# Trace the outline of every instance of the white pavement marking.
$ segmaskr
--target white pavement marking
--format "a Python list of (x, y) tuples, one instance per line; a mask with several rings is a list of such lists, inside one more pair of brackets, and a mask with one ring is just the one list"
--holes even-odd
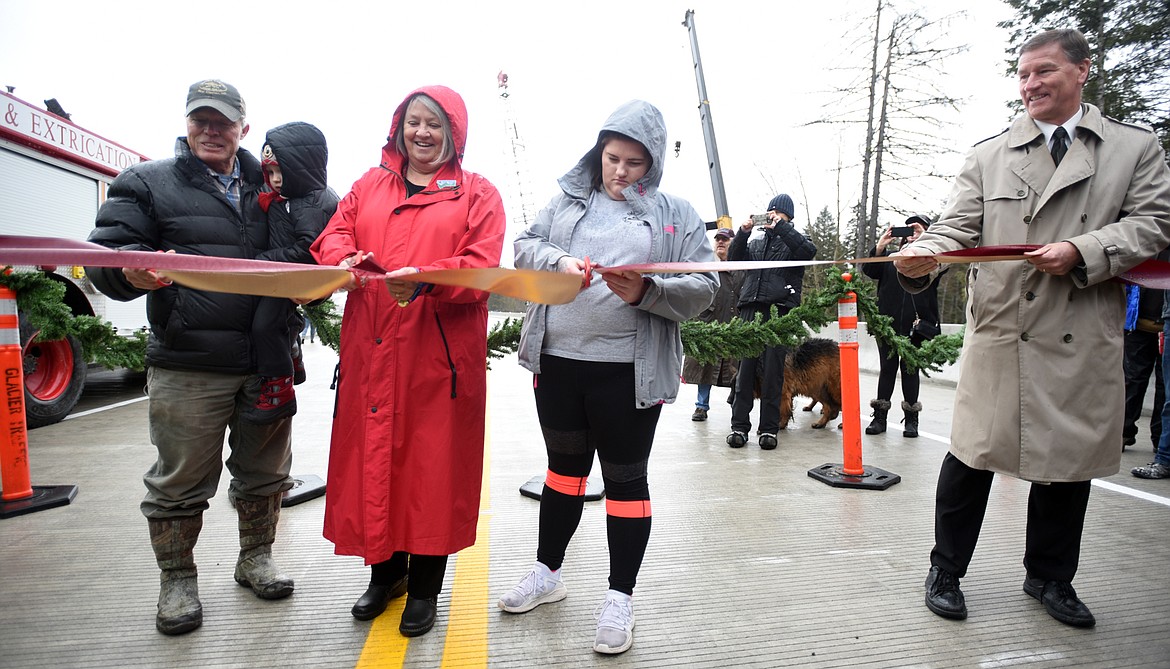
[(125, 406), (148, 399), (148, 397), (142, 397), (120, 402), (68, 415), (62, 420), (68, 420), (82, 417), (108, 410)]
[[(1108, 490), (1165, 506), (1170, 506), (1170, 498), (1164, 497), (1111, 482), (1099, 479), (1092, 479), (1092, 485)], [(950, 441), (949, 438), (924, 432), (919, 432), (920, 436), (924, 437), (949, 445)]]
[(1109, 490), (1166, 506), (1170, 506), (1170, 498), (1160, 496), (1116, 484), (1111, 482), (1097, 479), (1092, 480), (1093, 485)]

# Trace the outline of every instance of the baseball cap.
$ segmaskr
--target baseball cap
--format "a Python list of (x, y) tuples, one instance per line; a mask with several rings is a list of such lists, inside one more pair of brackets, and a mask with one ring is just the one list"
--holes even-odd
[(930, 226), (932, 222), (929, 216), (922, 214), (913, 214), (906, 219), (905, 224), (907, 225), (918, 222), (925, 228)]
[(718, 228), (713, 236), (717, 239), (721, 238), (730, 239), (734, 237), (734, 233), (731, 229), (727, 228)]
[(190, 114), (197, 109), (204, 107), (208, 107), (219, 112), (233, 122), (238, 121), (246, 115), (246, 106), (238, 90), (230, 84), (216, 79), (200, 80), (191, 85), (187, 98), (186, 115)]

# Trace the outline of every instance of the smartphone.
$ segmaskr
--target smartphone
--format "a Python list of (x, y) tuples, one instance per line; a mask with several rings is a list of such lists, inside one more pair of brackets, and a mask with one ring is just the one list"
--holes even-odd
[(768, 225), (770, 222), (767, 214), (754, 214), (750, 216), (754, 226), (755, 225)]
[(914, 232), (914, 228), (911, 226), (893, 226), (890, 230), (891, 237), (898, 238), (907, 238), (913, 236)]

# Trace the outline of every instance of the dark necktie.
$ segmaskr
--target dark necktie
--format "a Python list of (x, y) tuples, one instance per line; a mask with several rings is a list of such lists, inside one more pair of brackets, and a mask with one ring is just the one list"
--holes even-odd
[(1053, 133), (1052, 138), (1051, 154), (1055, 165), (1058, 166), (1066, 153), (1067, 147), (1068, 134), (1063, 126), (1058, 126)]

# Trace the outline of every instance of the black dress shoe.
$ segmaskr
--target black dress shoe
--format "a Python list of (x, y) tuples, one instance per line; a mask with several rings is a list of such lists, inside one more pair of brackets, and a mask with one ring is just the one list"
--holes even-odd
[(391, 585), (371, 584), (351, 609), (352, 616), (359, 620), (371, 620), (384, 612), (391, 600), (405, 594), (407, 587), (407, 577), (404, 577)]
[(437, 611), (437, 597), (421, 599), (408, 596), (402, 616), (399, 629), (401, 634), (408, 637), (417, 637), (425, 634), (432, 629), (435, 623)]
[(1075, 591), (1070, 582), (1064, 581), (1045, 580), (1027, 576), (1022, 587), (1025, 593), (1040, 601), (1051, 616), (1060, 622), (1076, 627), (1087, 628), (1095, 626), (1095, 618), (1084, 603), (1077, 596)]
[(948, 572), (936, 566), (932, 566), (925, 583), (926, 592), (925, 603), (930, 610), (941, 617), (957, 620), (963, 620), (967, 618), (967, 610), (964, 596), (959, 587), (959, 580)]

